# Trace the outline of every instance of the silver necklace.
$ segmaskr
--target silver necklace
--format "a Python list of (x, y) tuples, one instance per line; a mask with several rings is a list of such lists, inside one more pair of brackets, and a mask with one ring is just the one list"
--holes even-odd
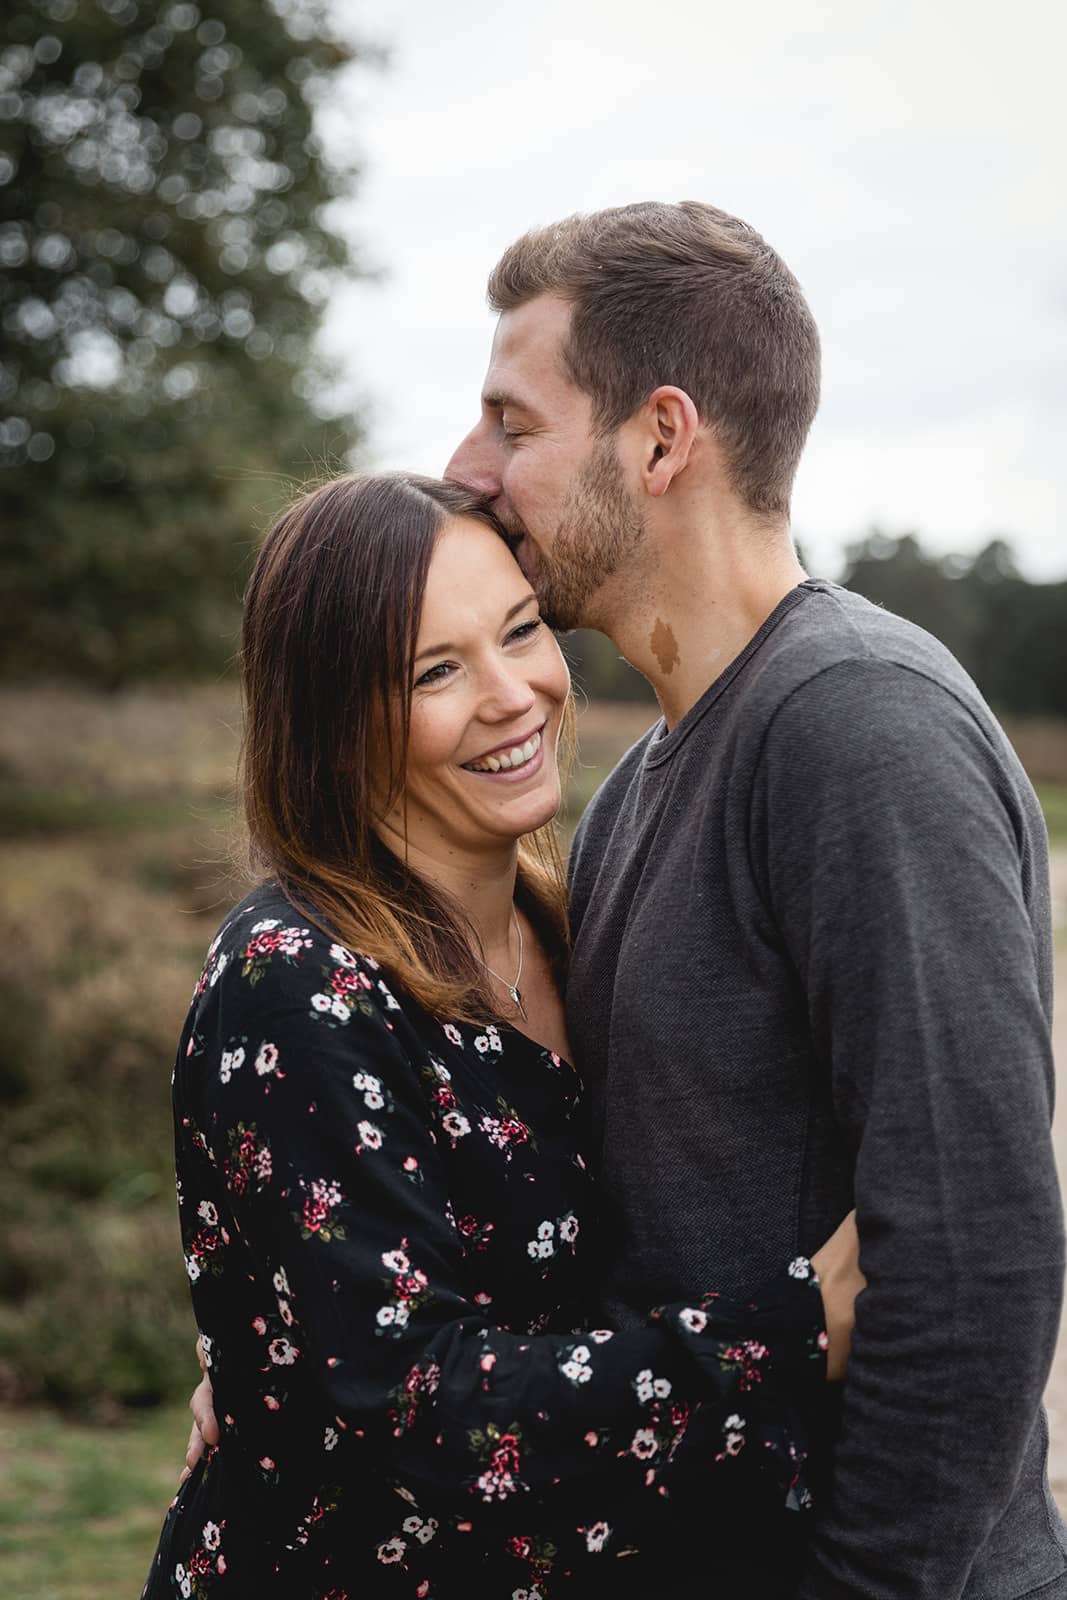
[(523, 1020), (528, 1021), (527, 1015), (519, 988), (523, 967), (523, 937), (521, 927), (513, 904), (511, 914), (518, 940), (519, 953), (517, 970), (514, 981), (510, 982), (499, 974), (479, 957), (475, 957), (483, 967), (507, 989)]

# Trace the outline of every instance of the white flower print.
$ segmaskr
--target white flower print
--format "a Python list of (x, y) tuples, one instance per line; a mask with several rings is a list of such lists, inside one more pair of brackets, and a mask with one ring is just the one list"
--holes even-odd
[(653, 1385), (653, 1376), (650, 1369), (645, 1369), (638, 1373), (633, 1386), (640, 1402), (645, 1403), (651, 1400), (654, 1392)]
[(697, 1335), (703, 1331), (707, 1323), (707, 1316), (702, 1310), (695, 1308), (685, 1308), (679, 1312), (679, 1318), (686, 1330)]
[(310, 1002), (313, 1009), (318, 1012), (324, 1013), (330, 1010), (333, 1004), (333, 997), (323, 993), (313, 994)]
[(802, 1256), (796, 1258), (789, 1264), (788, 1272), (791, 1277), (801, 1280), (806, 1280), (812, 1276), (812, 1267), (810, 1261), (806, 1258)]
[(349, 1009), (344, 1000), (339, 997), (332, 999), (329, 1008), (332, 1015), (340, 1021), (348, 1023), (350, 1015)]
[(338, 965), (348, 968), (354, 968), (357, 964), (356, 958), (345, 947), (335, 942), (330, 948), (330, 958)]
[(503, 1046), (498, 1029), (494, 1025), (489, 1025), (487, 1029), (487, 1035), (490, 1048), (495, 1052), (502, 1052)]
[(396, 1010), (400, 1009), (399, 1003), (392, 994), (385, 984), (380, 979), (377, 986), (383, 997), (387, 1011)]
[(442, 1125), (451, 1138), (455, 1141), (469, 1134), (471, 1127), (469, 1120), (459, 1111), (450, 1110), (443, 1115), (441, 1119)]
[(199, 1263), (195, 1257), (190, 1256), (186, 1258), (186, 1268), (188, 1277), (191, 1283), (196, 1283), (201, 1275), (201, 1271)]
[(197, 1215), (205, 1221), (210, 1226), (215, 1226), (218, 1222), (218, 1213), (214, 1204), (208, 1200), (200, 1201), (197, 1210)]
[(657, 1453), (658, 1442), (655, 1434), (652, 1430), (645, 1428), (637, 1430), (631, 1442), (630, 1450), (639, 1460), (647, 1460)]
[(281, 925), (280, 919), (265, 919), (258, 922), (251, 928), (250, 933), (251, 936), (277, 928)]
[(555, 1230), (553, 1222), (545, 1220), (538, 1225), (538, 1237), (541, 1239), (552, 1239)]
[(463, 1042), (461, 1031), (453, 1024), (447, 1023), (443, 1025), (443, 1030), (447, 1038), (455, 1045), (461, 1046)]
[(228, 1083), (233, 1073), (239, 1069), (244, 1062), (245, 1054), (243, 1047), (238, 1046), (231, 1050), (222, 1052), (220, 1064), (220, 1078), (223, 1083)]
[(383, 1134), (377, 1126), (365, 1120), (358, 1123), (358, 1131), (362, 1147), (374, 1150), (380, 1149), (383, 1142)]
[(205, 1550), (214, 1551), (218, 1549), (221, 1541), (221, 1534), (219, 1526), (215, 1522), (208, 1521), (204, 1526), (202, 1532), (202, 1539)]
[(605, 1521), (599, 1521), (586, 1530), (586, 1547), (592, 1554), (601, 1551), (611, 1532), (610, 1526)]
[(592, 1377), (592, 1367), (584, 1365), (572, 1359), (563, 1363), (560, 1369), (563, 1375), (570, 1381), (576, 1384), (587, 1382)]
[(279, 1051), (277, 1046), (270, 1042), (264, 1040), (261, 1044), (254, 1063), (256, 1073), (260, 1076), (265, 1076), (274, 1072), (279, 1058)]
[(570, 1244), (577, 1239), (579, 1231), (579, 1223), (577, 1218), (573, 1213), (569, 1213), (560, 1220), (559, 1227), (559, 1235), (562, 1242)]
[(587, 1335), (590, 1340), (598, 1344), (602, 1344), (607, 1342), (613, 1338), (615, 1334), (610, 1330), (599, 1329), (593, 1330)]
[(400, 1248), (383, 1253), (381, 1258), (383, 1265), (391, 1272), (398, 1273), (406, 1273), (410, 1271), (410, 1259), (404, 1251)]
[(273, 1286), (277, 1294), (281, 1295), (290, 1296), (292, 1292), (287, 1277), (284, 1267), (282, 1267), (274, 1274), (273, 1281)]
[(394, 1564), (402, 1561), (407, 1547), (405, 1541), (395, 1536), (378, 1546), (377, 1553), (378, 1560), (386, 1564)]
[(393, 1305), (390, 1304), (380, 1307), (376, 1314), (376, 1320), (378, 1325), (384, 1327), (393, 1325), (396, 1320), (396, 1314), (397, 1308)]
[(212, 1366), (212, 1361), (213, 1339), (200, 1331), (200, 1342), (204, 1357), (205, 1367), (210, 1370)]
[(481, 1054), (487, 1053), (490, 1048), (490, 1042), (488, 1036), (483, 1034), (475, 1037), (474, 1041), (475, 1049)]
[(210, 975), (209, 982), (209, 987), (214, 987), (229, 963), (229, 957), (228, 953), (223, 953), (219, 958), (214, 967)]
[(192, 1587), (191, 1580), (183, 1565), (179, 1563), (175, 1568), (174, 1579), (184, 1600), (188, 1600), (192, 1593)]
[(280, 1337), (271, 1341), (268, 1347), (268, 1352), (271, 1362), (276, 1365), (292, 1365), (300, 1351), (285, 1338)]
[(331, 1426), (326, 1426), (323, 1442), (326, 1451), (332, 1451), (336, 1446), (339, 1441), (339, 1436), (335, 1428)]

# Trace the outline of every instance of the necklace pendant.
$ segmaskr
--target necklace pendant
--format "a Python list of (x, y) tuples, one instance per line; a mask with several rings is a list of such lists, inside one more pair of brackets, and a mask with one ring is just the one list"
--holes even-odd
[(512, 999), (519, 1011), (524, 1021), (528, 1020), (527, 1016), (520, 992), (517, 986), (509, 986), (509, 991)]

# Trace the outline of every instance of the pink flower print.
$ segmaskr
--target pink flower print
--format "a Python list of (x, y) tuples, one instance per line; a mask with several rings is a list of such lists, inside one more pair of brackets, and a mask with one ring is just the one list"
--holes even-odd
[(344, 1194), (335, 1180), (315, 1179), (308, 1183), (301, 1179), (304, 1199), (300, 1220), (302, 1238), (317, 1236), (327, 1243), (334, 1239), (343, 1239), (346, 1235), (345, 1228), (337, 1219), (337, 1213), (344, 1202)]
[(611, 1532), (610, 1526), (604, 1521), (600, 1521), (585, 1530), (586, 1547), (592, 1553), (597, 1553), (601, 1551)]
[(519, 1474), (520, 1464), (519, 1441), (516, 1433), (505, 1433), (498, 1436), (498, 1441), (491, 1452), (488, 1468), (477, 1478), (477, 1487), (481, 1491), (483, 1500), (487, 1503), (515, 1492), (520, 1486)]
[(293, 1365), (300, 1353), (298, 1348), (285, 1338), (280, 1337), (271, 1341), (268, 1347), (268, 1354), (273, 1365)]
[(256, 1316), (252, 1322), (252, 1326), (255, 1332), (261, 1336), (265, 1335), (267, 1331), (267, 1324), (265, 1319), (261, 1316)]
[(402, 1561), (407, 1548), (406, 1543), (397, 1536), (394, 1536), (377, 1547), (377, 1558), (384, 1564), (395, 1564)]

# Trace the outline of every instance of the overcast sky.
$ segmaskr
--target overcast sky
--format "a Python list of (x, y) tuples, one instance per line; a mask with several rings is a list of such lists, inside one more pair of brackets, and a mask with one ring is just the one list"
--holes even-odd
[(894, 0), (893, 5), (851, 0), (764, 0), (756, 6), (712, 0), (547, 0), (523, 8), (480, 0), (334, 0), (338, 16), (391, 53), (383, 72), (354, 71), (327, 111), (327, 131), (361, 150), (364, 174), (347, 223), (383, 279), (335, 295), (324, 335), (365, 398), (371, 431), (366, 463), (438, 473), (474, 417), (494, 324), (483, 299), (486, 274), (503, 248), (529, 225), (634, 199), (704, 199), (742, 216), (770, 240), (800, 279), (822, 331), (823, 403), (797, 480), (793, 523), (814, 571), (836, 577), (844, 544), (875, 522), (890, 532), (917, 530), (932, 551), (974, 551), (996, 533), (1011, 537), (1028, 577), (1067, 577), (1067, 99), (1062, 88), (1067, 9), (1059, 0)]

